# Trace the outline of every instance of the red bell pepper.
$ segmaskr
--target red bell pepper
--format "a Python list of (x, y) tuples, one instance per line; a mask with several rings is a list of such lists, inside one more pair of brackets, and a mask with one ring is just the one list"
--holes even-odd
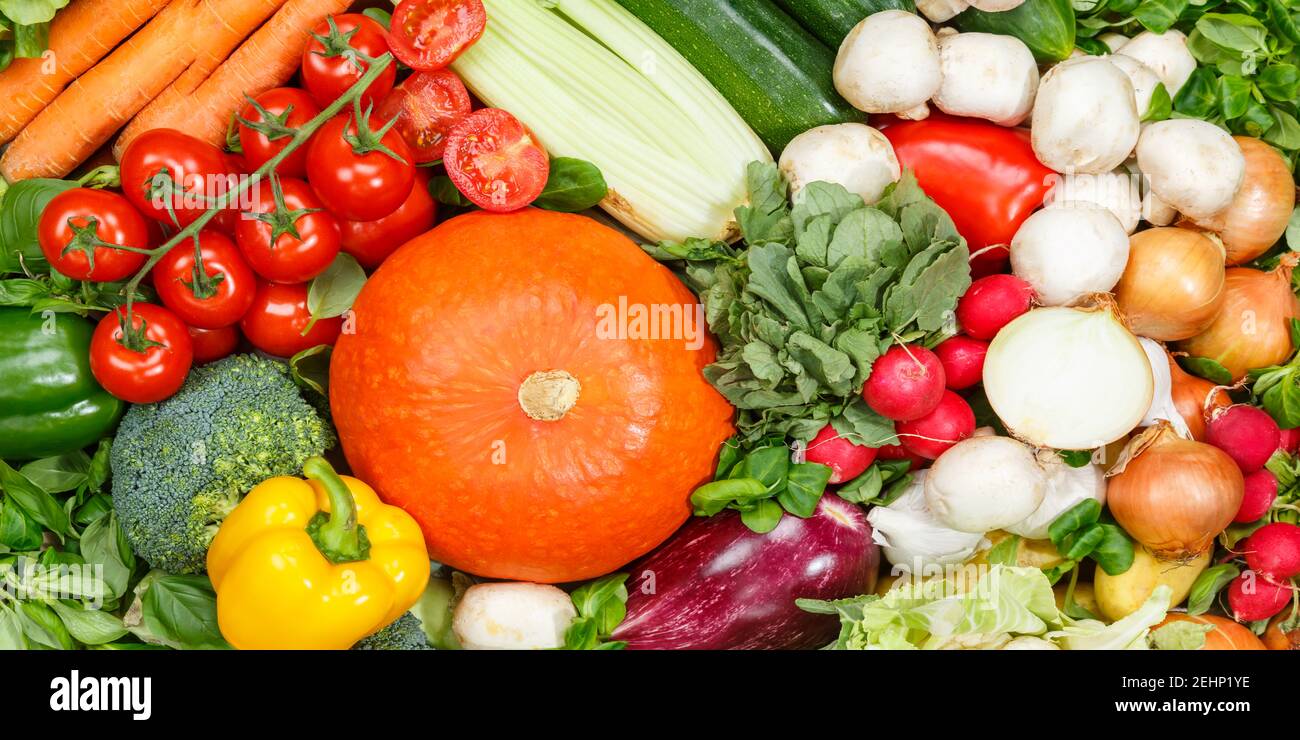
[(959, 232), (966, 238), (973, 254), (992, 247), (972, 259), (972, 273), (977, 277), (1005, 270), (1011, 240), (1025, 219), (1041, 205), (1059, 176), (1039, 162), (1033, 152), (1028, 132), (981, 121), (934, 114), (922, 121), (880, 121), (902, 167), (913, 171), (921, 188), (950, 215)]

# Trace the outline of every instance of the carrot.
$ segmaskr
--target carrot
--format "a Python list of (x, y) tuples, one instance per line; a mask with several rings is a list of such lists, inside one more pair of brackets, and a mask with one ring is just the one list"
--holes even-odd
[(175, 121), (181, 109), (188, 112), (193, 104), (191, 98), (195, 91), (226, 59), (243, 40), (284, 4), (285, 0), (246, 0), (249, 12), (220, 23), (211, 35), (208, 48), (201, 51), (193, 63), (169, 86), (131, 121), (116, 140), (113, 151), (115, 157), (120, 160), (126, 145), (140, 133), (148, 130), (167, 126), (157, 122), (165, 120)]
[(7, 101), (0, 109), (0, 144), (8, 142), (72, 81), (90, 68), (123, 40), (157, 13), (170, 0), (75, 0), (55, 16), (49, 30), (49, 52), (41, 58), (15, 60), (0, 75), (0, 100)]
[(131, 137), (151, 128), (176, 128), (214, 145), (223, 146), (231, 115), (245, 103), (245, 95), (252, 96), (283, 84), (296, 72), (310, 38), (309, 31), (328, 16), (345, 11), (351, 4), (351, 0), (290, 0), (261, 28), (250, 37), (204, 82), (184, 102), (184, 106), (172, 106), (151, 114), (148, 122), (137, 126), (134, 121), (114, 148), (122, 152)]

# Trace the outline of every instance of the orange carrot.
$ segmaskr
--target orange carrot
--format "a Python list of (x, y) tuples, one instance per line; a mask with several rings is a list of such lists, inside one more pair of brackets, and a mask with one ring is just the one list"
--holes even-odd
[(226, 59), (241, 42), (284, 4), (285, 0), (245, 0), (249, 11), (235, 18), (219, 19), (213, 28), (208, 48), (201, 50), (197, 58), (172, 84), (150, 103), (130, 122), (116, 141), (113, 152), (116, 158), (120, 159), (127, 143), (140, 133), (155, 128), (168, 127), (158, 121), (176, 121), (181, 110), (187, 112), (194, 106), (191, 97), (195, 91)]
[(0, 75), (0, 100), (7, 101), (0, 109), (0, 144), (8, 142), (74, 79), (84, 73), (167, 4), (169, 0), (75, 0), (56, 15), (49, 30), (49, 51), (41, 58), (15, 60)]
[(139, 127), (133, 122), (115, 146), (115, 151), (122, 151), (131, 137), (151, 128), (176, 128), (214, 145), (223, 146), (231, 115), (245, 103), (245, 95), (252, 96), (283, 84), (296, 72), (310, 38), (310, 30), (328, 16), (345, 11), (353, 0), (289, 0), (270, 20), (249, 38), (204, 82), (180, 105), (153, 113), (148, 122)]
[(173, 0), (151, 22), (101, 62), (72, 83), (13, 140), (0, 162), (0, 173), (10, 181), (36, 177), (60, 177), (68, 173), (105, 143), (116, 131), (175, 80), (210, 44), (212, 34), (204, 32), (217, 24), (242, 25), (233, 19), (251, 13), (249, 0)]

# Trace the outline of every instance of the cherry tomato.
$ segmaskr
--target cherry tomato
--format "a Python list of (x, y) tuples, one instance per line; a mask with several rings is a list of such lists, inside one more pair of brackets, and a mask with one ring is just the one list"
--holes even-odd
[[(219, 196), (234, 185), (235, 167), (219, 148), (173, 129), (154, 129), (141, 134), (130, 143), (123, 154), (120, 165), (123, 195), (144, 215), (167, 224), (173, 223), (170, 206), (180, 226), (187, 226), (208, 210), (208, 199)], [(164, 181), (161, 175), (164, 169), (172, 179), (175, 188), (168, 198), (166, 192), (156, 193)]]
[(434, 71), (444, 68), (481, 37), (485, 29), (487, 17), (482, 0), (401, 0), (394, 10), (387, 39), (395, 57), (411, 68), (420, 71)]
[(391, 214), (406, 200), (414, 183), (415, 175), (412, 154), (399, 133), (391, 129), (370, 145), (385, 147), (397, 157), (376, 149), (358, 154), (351, 143), (344, 138), (345, 133), (364, 141), (374, 136), (369, 125), (364, 127), (367, 133), (359, 134), (357, 124), (349, 114), (336, 117), (322, 126), (311, 139), (308, 160), (308, 179), (314, 191), (327, 208), (343, 220), (372, 221)]
[[(257, 96), (255, 100), (271, 117), (269, 127), (282, 129), (299, 128), (320, 113), (320, 108), (309, 93), (301, 89), (284, 87), (271, 89)], [(256, 170), (281, 151), (290, 141), (292, 134), (286, 131), (279, 131), (279, 138), (273, 139), (242, 122), (238, 126), (239, 138), (245, 167)], [(307, 147), (299, 147), (287, 156), (276, 168), (276, 172), (283, 176), (303, 178), (306, 173)], [(264, 117), (253, 104), (249, 103), (239, 112), (242, 119), (257, 123), (266, 123)]]
[(187, 327), (175, 314), (158, 305), (135, 303), (131, 313), (134, 338), (124, 339), (123, 327), (127, 313), (125, 306), (120, 307), (100, 320), (92, 337), (90, 348), (90, 365), (92, 373), (101, 386), (118, 398), (133, 403), (152, 403), (170, 397), (182, 386), (193, 361), (193, 346)]
[(204, 329), (191, 326), (187, 328), (192, 342), (194, 363), (203, 364), (223, 358), (233, 353), (238, 345), (240, 337), (238, 329), (234, 326), (228, 326), (215, 329)]
[(257, 274), (268, 281), (283, 283), (305, 282), (324, 271), (340, 250), (340, 222), (326, 210), (305, 181), (282, 177), (280, 184), (284, 209), (277, 209), (272, 183), (259, 186), (253, 206), (243, 215), (236, 228), (236, 239), (245, 259)]
[(303, 331), (312, 321), (307, 305), (308, 286), (304, 283), (292, 284), (260, 283), (253, 304), (240, 323), (241, 331), (255, 347), (265, 353), (281, 357), (289, 357), (303, 350), (322, 344), (334, 344), (340, 334), (342, 323), (341, 317), (321, 319), (303, 336)]
[(379, 266), (391, 253), (408, 241), (433, 228), (436, 218), (436, 203), (427, 189), (427, 176), (417, 174), (417, 181), (404, 203), (394, 213), (374, 221), (341, 221), (342, 249), (354, 257), (363, 268), (372, 270)]
[(173, 247), (153, 268), (154, 285), (163, 304), (191, 327), (214, 329), (235, 324), (251, 306), (256, 287), (256, 278), (233, 242), (221, 232), (205, 229), (199, 233), (199, 243), (206, 280), (204, 284), (197, 281), (194, 239), (187, 239)]
[(510, 113), (500, 109), (486, 108), (474, 112), (454, 127), (448, 137), (444, 154), (444, 164), (452, 183), (472, 202), (487, 211), (504, 212), (516, 210), (530, 204), (544, 189), (549, 173), (548, 155), (532, 132)]
[(122, 195), (86, 188), (75, 188), (60, 193), (48, 202), (38, 221), (38, 242), (45, 257), (52, 267), (69, 278), (102, 282), (120, 280), (134, 274), (146, 261), (147, 255), (98, 245), (97, 242), (144, 249), (149, 246), (151, 235), (146, 221)]
[(468, 92), (460, 78), (448, 69), (429, 73), (417, 72), (396, 87), (377, 109), (376, 118), (386, 121), (397, 117), (396, 128), (412, 151), (415, 163), (433, 162), (442, 158), (448, 134), (451, 128), (471, 113), (471, 100)]
[[(350, 49), (375, 59), (389, 52), (385, 29), (377, 22), (361, 14), (340, 14), (322, 21), (313, 30), (313, 38), (308, 44), (302, 58), (302, 78), (305, 86), (320, 107), (324, 108), (340, 97), (362, 77), (369, 67), (362, 59), (354, 63), (354, 55), (349, 53)], [(391, 64), (363, 91), (360, 102), (362, 109), (379, 102), (392, 90), (396, 74), (396, 64)]]

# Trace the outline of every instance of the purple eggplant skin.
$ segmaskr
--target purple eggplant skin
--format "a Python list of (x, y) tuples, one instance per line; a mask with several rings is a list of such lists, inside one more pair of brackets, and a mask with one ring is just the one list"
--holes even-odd
[(880, 556), (863, 510), (827, 491), (811, 518), (803, 519), (787, 514), (769, 534), (757, 534), (746, 527), (737, 512), (728, 510), (712, 517), (692, 519), (657, 549), (629, 568), (627, 616), (611, 637), (627, 643), (627, 649), (815, 649), (832, 642), (840, 630), (837, 616), (807, 613), (795, 605), (796, 598), (837, 599), (869, 593), (875, 588)]

